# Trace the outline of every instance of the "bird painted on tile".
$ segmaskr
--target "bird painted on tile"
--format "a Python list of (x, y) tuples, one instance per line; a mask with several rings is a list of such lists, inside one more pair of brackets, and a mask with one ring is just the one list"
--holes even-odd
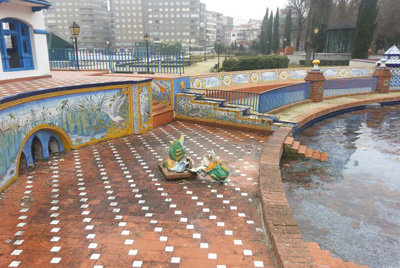
[(64, 109), (68, 104), (68, 100), (63, 100), (65, 101), (62, 101), (61, 105), (61, 109)]
[(166, 93), (167, 92), (166, 88), (157, 83), (154, 83), (159, 87), (160, 91), (161, 92)]
[(3, 135), (8, 131), (12, 130), (9, 128), (8, 128), (4, 130), (0, 128), (0, 134)]
[(111, 120), (112, 121), (120, 125), (121, 129), (125, 129), (125, 127), (122, 123), (126, 120), (124, 118), (119, 115), (119, 113), (120, 109), (126, 98), (126, 95), (121, 95), (115, 102), (111, 104), (110, 110), (107, 111), (107, 110), (102, 109), (103, 112), (107, 113), (107, 114)]

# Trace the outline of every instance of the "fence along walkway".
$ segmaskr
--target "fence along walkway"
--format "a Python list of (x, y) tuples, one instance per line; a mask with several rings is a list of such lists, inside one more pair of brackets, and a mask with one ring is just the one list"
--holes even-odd
[(79, 49), (77, 57), (74, 49), (49, 49), (50, 68), (53, 70), (109, 70), (110, 72), (137, 73), (171, 73), (180, 74), (184, 73), (184, 53), (156, 53), (136, 52), (131, 51), (123, 52), (116, 52), (112, 51), (95, 49), (91, 50), (87, 49)]

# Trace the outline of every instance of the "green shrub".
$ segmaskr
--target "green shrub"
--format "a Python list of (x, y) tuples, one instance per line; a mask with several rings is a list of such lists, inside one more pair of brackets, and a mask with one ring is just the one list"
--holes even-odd
[(234, 55), (236, 57), (248, 56), (252, 56), (256, 55), (256, 53), (248, 52), (235, 52)]
[(234, 58), (225, 59), (222, 65), (224, 71), (236, 71), (249, 70), (264, 69), (287, 68), (289, 63), (289, 58), (282, 56), (254, 56), (250, 57), (243, 57), (238, 59)]

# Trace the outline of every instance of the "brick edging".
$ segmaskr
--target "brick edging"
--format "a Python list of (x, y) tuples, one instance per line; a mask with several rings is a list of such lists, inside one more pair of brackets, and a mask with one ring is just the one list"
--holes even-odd
[(261, 199), (263, 218), (273, 250), (274, 257), (278, 266), (287, 268), (292, 267), (312, 267), (313, 263), (311, 255), (307, 247), (295, 220), (288, 202), (286, 198), (282, 181), (279, 162), (282, 154), (284, 140), (291, 132), (291, 128), (280, 127), (270, 137), (263, 149), (259, 165), (259, 191)]

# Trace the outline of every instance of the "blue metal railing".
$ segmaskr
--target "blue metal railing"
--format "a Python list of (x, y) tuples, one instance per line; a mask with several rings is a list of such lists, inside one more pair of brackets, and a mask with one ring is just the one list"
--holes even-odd
[(110, 70), (111, 72), (134, 73), (173, 73), (180, 74), (184, 73), (184, 53), (159, 53), (133, 52), (135, 51), (116, 52), (107, 50), (95, 49), (78, 49), (77, 58), (74, 49), (49, 49), (50, 68), (53, 70), (77, 70)]
[(335, 96), (352, 94), (359, 93), (368, 93), (376, 91), (376, 86), (377, 80), (376, 76), (371, 78), (356, 78), (342, 79), (326, 80), (324, 84), (324, 97), (328, 97)]
[(260, 92), (259, 99), (258, 113), (264, 113), (283, 106), (302, 101), (310, 99), (310, 88), (311, 82), (307, 82), (305, 83), (296, 84), (274, 89), (268, 90), (261, 93)]
[(252, 92), (230, 91), (213, 89), (211, 90), (206, 90), (206, 97), (210, 98), (219, 99), (225, 100), (227, 103), (237, 105), (249, 106), (251, 107), (253, 111), (258, 111), (259, 101), (259, 93)]

